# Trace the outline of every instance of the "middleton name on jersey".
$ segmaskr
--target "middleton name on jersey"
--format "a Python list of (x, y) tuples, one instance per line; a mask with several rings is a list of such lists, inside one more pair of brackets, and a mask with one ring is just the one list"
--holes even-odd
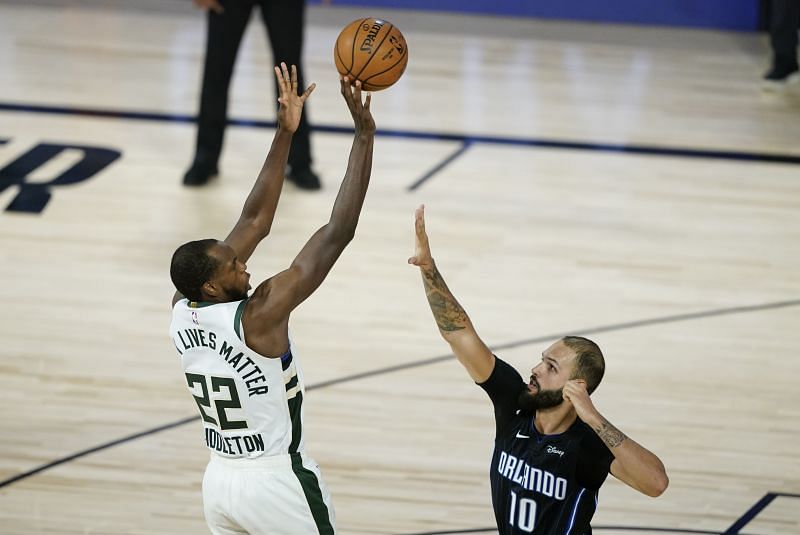
[(185, 298), (175, 302), (170, 334), (181, 361), (188, 388), (198, 407), (204, 428), (204, 439), (207, 447), (222, 457), (249, 458), (297, 453), (304, 449), (302, 404), (304, 388), (302, 372), (291, 347), (281, 356), (272, 358), (263, 356), (247, 346), (241, 319), (248, 300), (219, 303), (193, 302)]

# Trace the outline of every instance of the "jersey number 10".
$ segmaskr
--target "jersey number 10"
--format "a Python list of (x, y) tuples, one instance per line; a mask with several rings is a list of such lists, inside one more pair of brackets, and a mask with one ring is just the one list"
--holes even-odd
[(528, 533), (533, 532), (535, 525), (537, 505), (533, 499), (527, 498), (518, 499), (517, 494), (511, 490), (511, 496), (509, 522), (512, 526), (517, 526), (520, 530)]

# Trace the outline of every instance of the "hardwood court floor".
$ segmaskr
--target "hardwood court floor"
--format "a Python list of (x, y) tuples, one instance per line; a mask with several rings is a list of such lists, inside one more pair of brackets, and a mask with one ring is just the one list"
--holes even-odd
[[(672, 481), (662, 498), (651, 500), (609, 478), (593, 523), (598, 533), (675, 532), (782, 534), (800, 533), (800, 395), (798, 391), (800, 331), (800, 91), (761, 93), (758, 81), (768, 59), (763, 35), (582, 24), (337, 8), (311, 8), (306, 43), (307, 77), (319, 84), (310, 104), (316, 167), (326, 183), (321, 194), (306, 194), (286, 185), (272, 234), (248, 264), (255, 278), (282, 269), (329, 214), (351, 139), (335, 129), (351, 124), (339, 94), (330, 50), (340, 27), (359, 16), (381, 15), (399, 25), (410, 43), (410, 66), (399, 85), (374, 96), (374, 114), (381, 134), (376, 141), (373, 180), (356, 238), (320, 290), (293, 315), (293, 335), (307, 378), (307, 443), (333, 492), (341, 534), (476, 533), (493, 525), (487, 474), (492, 435), (491, 406), (439, 340), (416, 271), (404, 263), (413, 246), (412, 210), (424, 201), (435, 258), (487, 343), (524, 373), (552, 340), (565, 333), (588, 334), (605, 349), (609, 370), (594, 402), (613, 423), (662, 457)], [(40, 143), (108, 148), (122, 155), (90, 180), (57, 188), (41, 213), (0, 212), (0, 276), (3, 298), (0, 353), (0, 524), (2, 533), (204, 533), (200, 482), (207, 457), (195, 408), (168, 337), (171, 252), (182, 241), (227, 233), (265, 154), (272, 130), (241, 124), (228, 129), (220, 179), (200, 190), (184, 190), (179, 180), (191, 157), (194, 125), (166, 119), (195, 114), (204, 39), (202, 16), (186, 4), (142, 1), (135, 7), (94, 1), (63, 7), (0, 2), (0, 140), (0, 170)], [(272, 64), (259, 23), (250, 25), (232, 89), (231, 116), (237, 120), (273, 121)], [(73, 149), (30, 175), (29, 182), (47, 182), (83, 157)], [(139, 433), (143, 435), (25, 476), (29, 471)], [(734, 159), (744, 154), (777, 156), (784, 163)], [(0, 192), (4, 210), (20, 190), (13, 185)], [(775, 500), (746, 514), (765, 495)], [(689, 151), (665, 157), (657, 148)]]

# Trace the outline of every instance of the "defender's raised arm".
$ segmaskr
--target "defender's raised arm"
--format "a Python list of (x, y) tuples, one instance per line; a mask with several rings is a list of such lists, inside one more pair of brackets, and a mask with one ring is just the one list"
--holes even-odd
[(428, 237), (425, 229), (424, 206), (420, 206), (415, 212), (415, 254), (407, 262), (420, 268), (428, 302), (442, 336), (449, 344), (454, 354), (465, 368), (473, 380), (480, 383), (488, 379), (494, 367), (495, 359), (491, 351), (480, 338), (466, 313), (447, 286), (432, 257)]

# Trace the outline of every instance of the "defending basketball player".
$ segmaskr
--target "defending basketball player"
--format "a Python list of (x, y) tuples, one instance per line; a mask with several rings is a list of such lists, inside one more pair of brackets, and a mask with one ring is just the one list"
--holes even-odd
[(599, 489), (609, 472), (628, 485), (649, 496), (659, 496), (669, 484), (665, 469), (659, 458), (614, 427), (593, 405), (590, 395), (599, 384), (604, 372), (604, 358), (598, 346), (586, 338), (569, 336), (555, 342), (543, 352), (541, 361), (532, 368), (529, 382), (525, 382), (516, 370), (493, 354), (479, 337), (466, 313), (446, 285), (433, 260), (425, 227), (424, 209), (421, 205), (415, 212), (416, 247), (409, 263), (420, 268), (428, 301), (441, 334), (473, 380), (487, 392), (494, 406), (496, 426), (495, 448), (490, 471), (492, 501), (500, 535), (565, 533), (578, 535), (591, 533), (590, 521), (595, 511)]
[(304, 451), (303, 407), (304, 387), (303, 375), (289, 337), (288, 324), (291, 312), (319, 286), (349, 242), (353, 239), (370, 178), (375, 126), (370, 110), (370, 94), (362, 101), (360, 83), (353, 86), (343, 77), (340, 90), (354, 121), (355, 133), (347, 169), (328, 222), (311, 237), (288, 268), (262, 282), (248, 298), (250, 286), (246, 263), (258, 244), (269, 234), (283, 183), (292, 134), (298, 127), (303, 106), (315, 85), (298, 94), (296, 66), (275, 69), (280, 93), (277, 130), (270, 150), (236, 225), (223, 241), (209, 239), (190, 242), (179, 247), (172, 256), (171, 277), (176, 288), (170, 332), (181, 359), (188, 387), (197, 403), (203, 421), (205, 442), (212, 454), (203, 479), (203, 497), (206, 520), (213, 533), (294, 534), (334, 534), (335, 526), (334, 512), (317, 464)]

